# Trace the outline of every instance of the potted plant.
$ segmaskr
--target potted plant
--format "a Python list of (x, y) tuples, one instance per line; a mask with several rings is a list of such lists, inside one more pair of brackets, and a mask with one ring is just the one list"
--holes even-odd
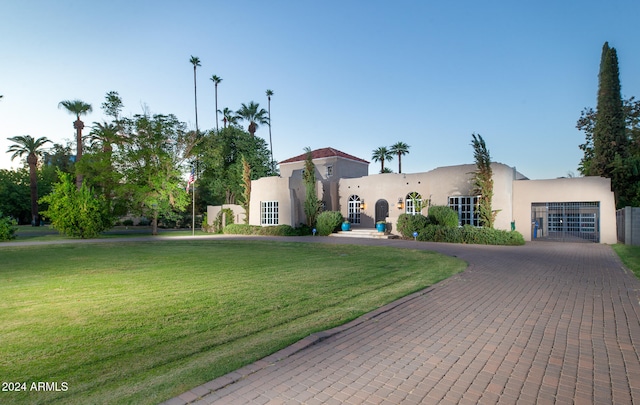
[(378, 221), (376, 224), (376, 228), (378, 232), (383, 233), (386, 231), (386, 222), (384, 221)]
[(344, 220), (341, 226), (342, 231), (350, 231), (350, 222), (348, 220)]

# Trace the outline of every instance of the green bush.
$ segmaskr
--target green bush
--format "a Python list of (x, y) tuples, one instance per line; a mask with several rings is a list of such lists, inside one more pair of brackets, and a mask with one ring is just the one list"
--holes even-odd
[(17, 230), (17, 221), (8, 217), (3, 217), (2, 212), (0, 212), (0, 241), (12, 240), (16, 238), (15, 234)]
[(398, 219), (397, 230), (403, 237), (408, 238), (413, 238), (412, 234), (415, 230), (419, 232), (426, 227), (429, 223), (427, 217), (420, 214), (415, 215), (405, 214), (401, 214)]
[(428, 212), (428, 217), (429, 223), (435, 225), (439, 225), (447, 227), (457, 227), (459, 223), (459, 220), (457, 212), (447, 206), (430, 206)]
[(338, 229), (341, 225), (344, 220), (343, 215), (338, 211), (325, 211), (320, 213), (316, 220), (317, 233), (322, 236), (326, 236), (332, 233)]
[(461, 227), (447, 227), (439, 225), (429, 225), (421, 231), (419, 231), (418, 240), (425, 241), (453, 243), (475, 244), (496, 245), (522, 245), (525, 243), (522, 235), (516, 231), (508, 231), (489, 228), (474, 227), (469, 225)]
[(61, 233), (71, 237), (92, 238), (97, 236), (102, 232), (112, 227), (114, 221), (111, 216), (107, 199), (102, 195), (94, 195), (93, 191), (84, 182), (79, 190), (70, 174), (59, 172), (60, 181), (54, 185), (54, 190), (49, 194), (43, 197), (41, 201), (49, 204), (49, 208), (41, 213), (51, 220), (51, 225)]
[(308, 228), (294, 228), (288, 225), (262, 226), (243, 224), (229, 224), (223, 230), (223, 234), (248, 235), (271, 236), (300, 236), (309, 234)]
[(131, 219), (127, 219), (123, 221), (122, 220), (122, 224), (125, 226), (132, 226), (134, 225), (134, 221)]

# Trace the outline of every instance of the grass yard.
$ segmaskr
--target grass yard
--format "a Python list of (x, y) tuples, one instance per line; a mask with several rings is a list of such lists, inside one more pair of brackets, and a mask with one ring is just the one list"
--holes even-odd
[[(75, 240), (76, 238), (66, 236), (61, 234), (50, 226), (34, 227), (30, 225), (20, 225), (16, 233), (17, 238), (12, 241), (23, 242), (45, 242), (61, 240)], [(107, 239), (111, 238), (138, 237), (151, 236), (151, 227), (137, 226), (132, 226), (128, 227), (122, 226), (117, 226), (101, 234), (99, 238)], [(159, 228), (159, 235), (164, 236), (190, 236), (194, 233), (190, 230), (182, 229), (167, 229)], [(210, 235), (197, 228), (194, 235)], [(2, 246), (0, 241), (0, 247)]]
[(611, 246), (621, 259), (625, 266), (631, 270), (632, 270), (636, 277), (640, 278), (640, 246), (626, 245), (619, 243)]
[[(431, 285), (464, 269), (467, 265), (460, 260), (430, 252), (379, 247), (262, 241), (178, 240), (174, 241), (48, 245), (25, 247), (0, 247), (0, 375), (4, 383), (25, 383), (26, 392), (0, 392), (0, 404), (156, 404), (276, 351), (312, 333), (342, 324), (393, 300)], [(33, 382), (57, 383), (58, 392), (29, 391)]]

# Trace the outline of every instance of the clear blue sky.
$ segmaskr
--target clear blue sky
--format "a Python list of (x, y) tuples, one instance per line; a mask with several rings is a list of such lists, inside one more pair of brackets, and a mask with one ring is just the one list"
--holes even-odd
[[(222, 77), (218, 98), (219, 108), (238, 109), (243, 102), (255, 101), (267, 108), (265, 89), (272, 89), (272, 135), (275, 160), (282, 160), (302, 153), (304, 148), (332, 147), (371, 161), (371, 150), (403, 140), (412, 147), (403, 161), (403, 172), (427, 171), (440, 166), (473, 163), (471, 133), (482, 134), (495, 161), (511, 165), (532, 179), (559, 177), (578, 170), (584, 136), (574, 128), (583, 107), (595, 106), (601, 45), (606, 41), (618, 50), (623, 96), (640, 96), (640, 44), (637, 25), (640, 9), (638, 0), (578, 1), (320, 1), (50, 1), (8, 0), (0, 3), (0, 109), (0, 168), (17, 167), (21, 162), (9, 160), (7, 137), (19, 135), (45, 136), (58, 143), (74, 139), (73, 117), (56, 106), (62, 100), (79, 99), (92, 104), (95, 111), (84, 119), (86, 125), (105, 119), (100, 107), (106, 92), (116, 90), (123, 97), (126, 115), (140, 113), (144, 104), (154, 113), (174, 114), (194, 129), (193, 70), (189, 56), (199, 56), (202, 66), (197, 70), (199, 129), (215, 128), (214, 87), (209, 78), (214, 74)], [(268, 139), (268, 127), (260, 127), (256, 135)], [(379, 163), (371, 162), (370, 173), (379, 171)], [(397, 161), (388, 164), (397, 172)]]

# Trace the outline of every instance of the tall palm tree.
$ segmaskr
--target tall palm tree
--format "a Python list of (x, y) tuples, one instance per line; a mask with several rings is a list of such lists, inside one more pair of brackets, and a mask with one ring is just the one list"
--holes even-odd
[(228, 125), (237, 125), (239, 119), (237, 115), (236, 117), (236, 113), (227, 107), (225, 107), (224, 110), (218, 110), (218, 114), (219, 113), (223, 115), (223, 121), (225, 129)]
[(270, 105), (271, 97), (274, 93), (272, 90), (268, 89), (266, 91), (266, 95), (268, 99), (268, 116), (269, 136), (270, 151), (271, 157), (271, 165), (273, 166), (273, 150), (272, 145), (271, 126)]
[(382, 162), (381, 163), (381, 168), (380, 173), (384, 173), (385, 172), (385, 168), (384, 164), (385, 160), (389, 161), (393, 160), (393, 154), (387, 149), (388, 148), (383, 146), (373, 150), (372, 159), (377, 162), (378, 161)]
[(398, 173), (401, 173), (401, 157), (409, 153), (409, 148), (411, 147), (407, 144), (403, 142), (398, 142), (391, 146), (390, 151), (393, 155), (394, 154), (398, 156)]
[(261, 125), (268, 124), (269, 120), (265, 115), (267, 114), (267, 111), (262, 108), (259, 108), (259, 104), (252, 101), (247, 105), (242, 102), (240, 110), (236, 111), (236, 115), (238, 119), (243, 120), (249, 121), (248, 131), (253, 137), (260, 124)]
[(12, 160), (16, 157), (21, 157), (26, 154), (27, 158), (26, 160), (29, 165), (31, 200), (32, 226), (39, 226), (38, 209), (37, 169), (38, 161), (38, 156), (41, 156), (42, 152), (42, 146), (51, 141), (44, 137), (35, 139), (29, 135), (22, 136), (19, 136), (7, 138), (10, 142), (16, 142), (8, 148), (7, 153), (13, 153), (10, 160)]
[(194, 94), (195, 114), (196, 136), (200, 135), (199, 134), (198, 120), (197, 97), (196, 73), (197, 66), (201, 66), (200, 61), (201, 60), (197, 57), (191, 56), (190, 61), (190, 62), (193, 66), (194, 82)]
[(215, 86), (215, 99), (216, 119), (216, 131), (220, 130), (219, 129), (218, 124), (218, 94), (217, 96), (218, 89), (218, 85), (222, 80), (223, 79), (215, 75), (214, 75), (209, 79), (212, 80)]
[[(81, 159), (83, 150), (82, 135), (82, 129), (84, 128), (84, 124), (80, 119), (81, 116), (92, 112), (92, 105), (76, 99), (77, 100), (66, 100), (62, 101), (58, 104), (58, 108), (63, 107), (70, 113), (76, 116), (76, 120), (74, 123), (74, 127), (76, 130), (76, 140), (77, 144), (76, 163)], [(78, 172), (76, 175), (76, 184), (79, 190), (82, 184), (82, 175)]]

